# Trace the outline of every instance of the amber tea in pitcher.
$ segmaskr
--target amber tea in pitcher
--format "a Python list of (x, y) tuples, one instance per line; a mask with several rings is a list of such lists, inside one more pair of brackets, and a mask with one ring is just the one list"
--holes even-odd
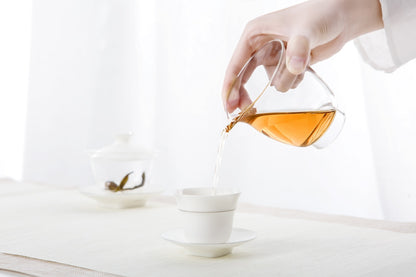
[(335, 139), (342, 129), (345, 119), (345, 114), (337, 108), (334, 94), (324, 81), (308, 66), (303, 74), (299, 76), (301, 80), (295, 88), (283, 93), (276, 88), (276, 84), (279, 84), (279, 78), (284, 75), (285, 67), (285, 50), (284, 43), (277, 39), (268, 42), (261, 48), (254, 53), (241, 70), (235, 79), (226, 97), (227, 100), (231, 94), (238, 95), (240, 99), (246, 100), (246, 107), (235, 110), (233, 114), (227, 114), (231, 121), (223, 130), (218, 150), (213, 183), (214, 191), (217, 184), (223, 149), (226, 138), (231, 129), (239, 122), (246, 123), (261, 133), (277, 141), (297, 147), (306, 147), (312, 145), (317, 148), (327, 147)]
[(225, 127), (225, 132), (229, 132), (238, 122), (247, 123), (261, 133), (280, 142), (299, 147), (304, 147), (312, 145), (318, 148), (326, 147), (336, 138), (343, 126), (345, 118), (344, 113), (337, 108), (334, 95), (324, 81), (308, 66), (303, 74), (298, 76), (301, 80), (296, 87), (286, 92), (278, 91), (280, 77), (285, 74), (285, 48), (282, 40), (271, 40), (253, 54), (237, 76), (227, 95), (227, 100), (231, 94), (245, 100), (246, 106), (242, 110), (236, 109), (233, 114), (227, 114), (232, 121)]
[(323, 135), (333, 120), (335, 114), (335, 110), (330, 110), (328, 111), (294, 112), (258, 113), (244, 116), (240, 121), (248, 124), (264, 135), (281, 142), (295, 146), (302, 147), (311, 145)]

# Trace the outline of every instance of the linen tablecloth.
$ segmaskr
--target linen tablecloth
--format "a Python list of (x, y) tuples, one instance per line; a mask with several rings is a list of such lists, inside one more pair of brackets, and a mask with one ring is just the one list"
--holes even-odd
[(160, 238), (162, 232), (182, 227), (179, 213), (176, 209), (173, 201), (163, 199), (151, 201), (144, 208), (128, 209), (112, 209), (101, 207), (94, 201), (84, 196), (75, 189), (63, 189), (2, 181), (0, 185), (0, 252), (27, 256), (124, 276), (291, 276), (416, 276), (416, 224), (408, 223), (396, 223), (344, 217), (319, 215), (310, 213), (240, 205), (235, 216), (235, 226), (255, 231), (259, 237), (252, 241), (235, 248), (231, 255), (213, 259), (186, 255), (185, 250)]

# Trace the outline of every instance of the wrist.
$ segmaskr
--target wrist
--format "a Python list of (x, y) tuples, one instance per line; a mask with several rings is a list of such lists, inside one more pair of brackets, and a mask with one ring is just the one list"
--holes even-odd
[(340, 5), (340, 9), (343, 11), (344, 23), (345, 24), (349, 39), (353, 39), (357, 37), (366, 33), (374, 31), (383, 28), (384, 26), (382, 18), (382, 13), (381, 6), (379, 0), (339, 0)]

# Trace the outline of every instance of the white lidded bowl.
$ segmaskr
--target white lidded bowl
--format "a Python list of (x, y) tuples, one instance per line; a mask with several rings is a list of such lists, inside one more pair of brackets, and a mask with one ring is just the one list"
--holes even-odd
[(96, 150), (88, 151), (90, 158), (93, 175), (96, 184), (104, 188), (107, 181), (111, 181), (119, 184), (125, 175), (131, 172), (131, 173), (125, 187), (132, 187), (139, 184), (144, 180), (145, 184), (144, 189), (150, 182), (152, 165), (155, 154), (151, 151), (134, 143), (132, 133), (122, 134), (117, 135), (113, 143), (100, 149)]

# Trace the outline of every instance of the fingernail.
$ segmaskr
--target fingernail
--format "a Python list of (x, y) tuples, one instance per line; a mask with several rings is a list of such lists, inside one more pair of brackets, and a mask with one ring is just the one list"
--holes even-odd
[(304, 69), (306, 61), (305, 60), (305, 59), (299, 56), (293, 56), (289, 58), (288, 67), (288, 69), (291, 73), (298, 74), (302, 73)]

